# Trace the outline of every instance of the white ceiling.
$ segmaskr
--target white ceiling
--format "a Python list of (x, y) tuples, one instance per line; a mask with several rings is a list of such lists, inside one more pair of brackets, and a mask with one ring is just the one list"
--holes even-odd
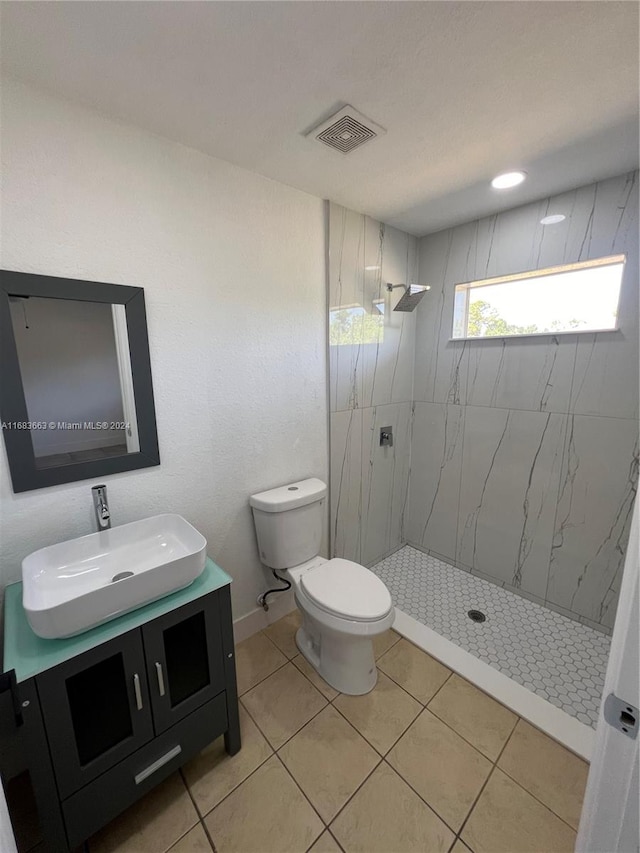
[[(112, 116), (322, 197), (326, 197), (419, 235), (636, 168), (638, 160), (638, 4), (627, 2), (346, 2), (80, 2), (2, 2), (2, 60), (6, 72)], [(345, 156), (302, 134), (347, 102), (388, 130), (385, 135)], [(522, 167), (530, 177), (520, 188), (499, 194), (487, 184), (497, 172)]]

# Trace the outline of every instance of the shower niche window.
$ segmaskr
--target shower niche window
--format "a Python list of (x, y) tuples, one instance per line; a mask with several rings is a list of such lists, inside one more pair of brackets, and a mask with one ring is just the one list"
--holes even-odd
[[(329, 312), (329, 338), (331, 346), (369, 344), (381, 344), (384, 339), (386, 301), (390, 302), (390, 309), (395, 312), (409, 313), (415, 310), (421, 299), (431, 287), (427, 285), (413, 284), (408, 285), (387, 283), (384, 289), (388, 295), (386, 299), (379, 295), (372, 298), (366, 307), (359, 303), (330, 307)], [(403, 289), (400, 298), (391, 296), (396, 289)]]
[(373, 300), (366, 308), (360, 304), (353, 304), (334, 307), (329, 308), (329, 337), (331, 346), (369, 344), (379, 344), (383, 342), (384, 336), (384, 324), (385, 302), (382, 298)]
[(455, 288), (452, 339), (473, 339), (566, 334), (600, 331), (616, 331), (618, 327), (618, 310), (625, 255), (615, 255), (592, 260), (459, 284)]

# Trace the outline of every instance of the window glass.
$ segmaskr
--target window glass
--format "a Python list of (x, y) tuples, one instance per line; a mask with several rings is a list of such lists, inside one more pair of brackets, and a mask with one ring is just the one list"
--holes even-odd
[(583, 262), (457, 285), (455, 289), (452, 338), (479, 338), (614, 330), (618, 328), (618, 307), (625, 255), (618, 255)]

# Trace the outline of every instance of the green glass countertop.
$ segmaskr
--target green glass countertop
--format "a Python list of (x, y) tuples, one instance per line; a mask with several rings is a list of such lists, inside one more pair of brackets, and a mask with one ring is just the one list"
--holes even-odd
[(232, 579), (208, 557), (203, 572), (194, 582), (187, 587), (80, 634), (66, 639), (42, 639), (32, 631), (22, 605), (22, 582), (9, 585), (5, 588), (4, 610), (4, 671), (15, 670), (17, 682), (22, 682), (71, 658), (136, 628), (196, 599), (231, 583)]

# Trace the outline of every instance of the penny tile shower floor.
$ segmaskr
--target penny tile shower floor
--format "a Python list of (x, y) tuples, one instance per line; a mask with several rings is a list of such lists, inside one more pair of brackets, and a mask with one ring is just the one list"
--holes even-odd
[[(595, 728), (610, 646), (610, 637), (409, 546), (405, 546), (371, 568), (389, 588), (395, 605), (401, 610), (582, 722)], [(470, 609), (478, 609), (486, 615), (486, 621), (476, 624), (467, 615)]]
[(556, 853), (573, 851), (588, 767), (585, 762), (391, 630), (375, 640), (379, 680), (372, 693), (357, 697), (341, 695), (324, 682), (298, 653), (293, 637), (300, 620), (297, 611), (236, 646), (243, 747), (235, 757), (226, 756), (221, 738), (88, 841), (89, 853), (345, 853)]

